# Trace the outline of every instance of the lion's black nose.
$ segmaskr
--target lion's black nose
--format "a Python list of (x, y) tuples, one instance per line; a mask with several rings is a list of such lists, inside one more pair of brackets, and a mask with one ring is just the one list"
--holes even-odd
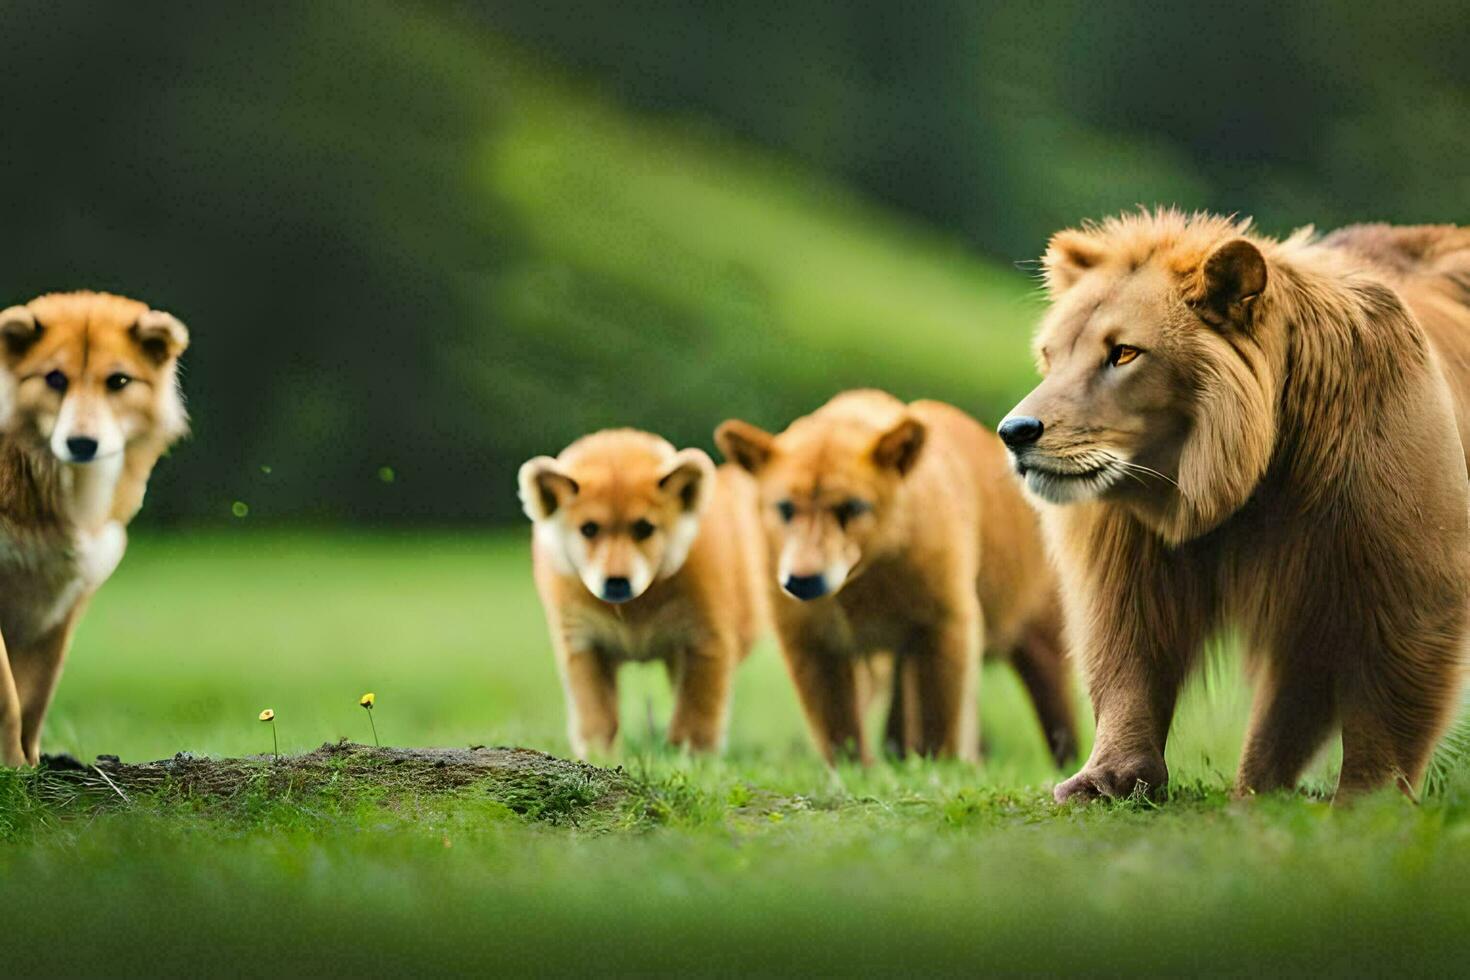
[(1010, 448), (1017, 448), (1035, 443), (1043, 433), (1045, 427), (1039, 419), (1027, 416), (1016, 416), (1003, 421), (997, 431), (1003, 442)]
[(97, 440), (89, 437), (71, 437), (66, 440), (66, 446), (74, 461), (85, 462), (92, 460), (95, 456), (99, 445)]
[(821, 574), (802, 576), (791, 575), (787, 577), (783, 587), (792, 596), (802, 600), (809, 600), (819, 598), (828, 592), (825, 576)]
[(631, 582), (625, 577), (610, 577), (605, 580), (603, 588), (603, 598), (607, 601), (617, 603), (629, 600), (632, 596)]

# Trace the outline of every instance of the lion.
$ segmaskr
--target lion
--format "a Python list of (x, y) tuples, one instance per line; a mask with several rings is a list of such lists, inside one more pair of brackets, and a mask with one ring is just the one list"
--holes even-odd
[(1257, 690), (1235, 788), (1242, 795), (1290, 788), (1337, 727), (1342, 733), (1339, 799), (1393, 783), (1412, 796), (1457, 702), (1465, 658), (1470, 591), (1470, 428), (1470, 228), (1359, 226), (1319, 238), (1310, 227), (1279, 241), (1255, 233), (1248, 221), (1162, 209), (1055, 234), (1042, 263), (1051, 303), (1035, 337), (1041, 381), (998, 427), (1030, 494), (1040, 502), (1046, 536), (1061, 570), (1068, 633), (1086, 674), (1097, 722), (1095, 746), (1083, 769), (1053, 791), (1058, 801), (1164, 793), (1168, 778), (1164, 750), (1179, 691), (1209, 634), (1234, 626), (1244, 639)]

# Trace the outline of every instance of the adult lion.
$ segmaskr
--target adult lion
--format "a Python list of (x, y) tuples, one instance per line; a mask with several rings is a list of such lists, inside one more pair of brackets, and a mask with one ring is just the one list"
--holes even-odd
[(1236, 786), (1243, 793), (1289, 787), (1337, 724), (1344, 739), (1340, 794), (1396, 783), (1411, 794), (1457, 701), (1466, 645), (1470, 591), (1470, 487), (1463, 448), (1470, 434), (1470, 228), (1356, 226), (1319, 239), (1308, 228), (1279, 243), (1232, 219), (1164, 211), (1130, 215), (1054, 236), (1044, 261), (1052, 304), (1039, 329), (1035, 348), (1044, 379), (998, 427), (1030, 492), (1044, 502), (1044, 525), (1062, 572), (1069, 630), (1088, 678), (1097, 721), (1096, 745), (1084, 769), (1055, 789), (1057, 800), (1160, 791), (1167, 781), (1164, 751), (1178, 692), (1209, 633), (1237, 626), (1252, 656), (1258, 691)]

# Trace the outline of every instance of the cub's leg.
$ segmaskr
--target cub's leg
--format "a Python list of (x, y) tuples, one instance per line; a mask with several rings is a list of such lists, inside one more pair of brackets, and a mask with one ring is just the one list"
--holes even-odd
[(860, 705), (865, 719), (875, 703), (892, 690), (893, 657), (885, 652), (875, 651), (860, 656), (857, 672)]
[(979, 745), (977, 693), (976, 689), (981, 649), (981, 617), (977, 603), (942, 622), (904, 654), (912, 672), (918, 711), (918, 735), (916, 747), (920, 754), (953, 757), (968, 761), (977, 761)]
[(739, 659), (735, 642), (721, 638), (681, 654), (675, 672), (676, 702), (668, 733), (669, 741), (676, 746), (688, 746), (691, 750), (701, 752), (718, 752), (723, 750), (727, 733), (732, 680), (735, 666)]
[(884, 738), (884, 750), (896, 758), (903, 759), (908, 753), (911, 743), (908, 727), (906, 697), (906, 685), (911, 689), (913, 682), (911, 678), (906, 680), (906, 674), (911, 671), (906, 659), (894, 654), (892, 661), (889, 710), (886, 719)]
[(1294, 787), (1305, 767), (1329, 735), (1336, 719), (1337, 710), (1333, 675), (1313, 657), (1299, 657), (1290, 662), (1275, 661), (1263, 665), (1237, 779), (1236, 794), (1241, 796)]
[(1075, 760), (1078, 749), (1078, 737), (1073, 708), (1069, 669), (1061, 643), (1057, 625), (1054, 621), (1034, 626), (1011, 654), (1011, 663), (1019, 675), (1034, 705), (1046, 744), (1057, 766), (1062, 767)]
[(616, 663), (592, 648), (568, 652), (560, 657), (568, 714), (568, 735), (574, 754), (579, 758), (586, 759), (589, 750), (604, 752), (610, 750), (617, 736), (619, 726), (616, 675)]
[(829, 765), (840, 759), (858, 758), (865, 766), (873, 761), (863, 738), (856, 658), (846, 653), (794, 642), (783, 637), (781, 647), (818, 750)]
[(80, 611), (79, 607), (71, 613), (64, 622), (42, 638), (35, 645), (14, 656), (13, 666), (16, 688), (20, 699), (22, 726), (21, 743), (26, 760), (32, 765), (38, 765), (40, 757), (39, 746), (43, 724), (61, 674), (64, 660)]
[(23, 722), (21, 705), (4, 642), (0, 637), (0, 764), (9, 767), (19, 767), (25, 763), (26, 758), (22, 745)]

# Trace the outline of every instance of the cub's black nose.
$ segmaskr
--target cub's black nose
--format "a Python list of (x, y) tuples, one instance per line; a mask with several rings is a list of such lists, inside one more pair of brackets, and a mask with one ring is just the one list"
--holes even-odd
[(66, 440), (66, 445), (74, 461), (83, 462), (92, 460), (95, 456), (99, 445), (97, 440), (86, 437), (71, 437)]
[(1039, 419), (1027, 416), (1016, 416), (1003, 421), (996, 432), (1008, 447), (1016, 448), (1032, 444), (1040, 438), (1044, 430), (1044, 425)]
[(819, 598), (826, 594), (828, 590), (824, 574), (803, 576), (788, 576), (783, 587), (791, 595), (802, 600), (809, 600)]
[(625, 577), (611, 577), (605, 580), (603, 588), (603, 598), (607, 601), (616, 603), (626, 601), (632, 598), (631, 582)]

